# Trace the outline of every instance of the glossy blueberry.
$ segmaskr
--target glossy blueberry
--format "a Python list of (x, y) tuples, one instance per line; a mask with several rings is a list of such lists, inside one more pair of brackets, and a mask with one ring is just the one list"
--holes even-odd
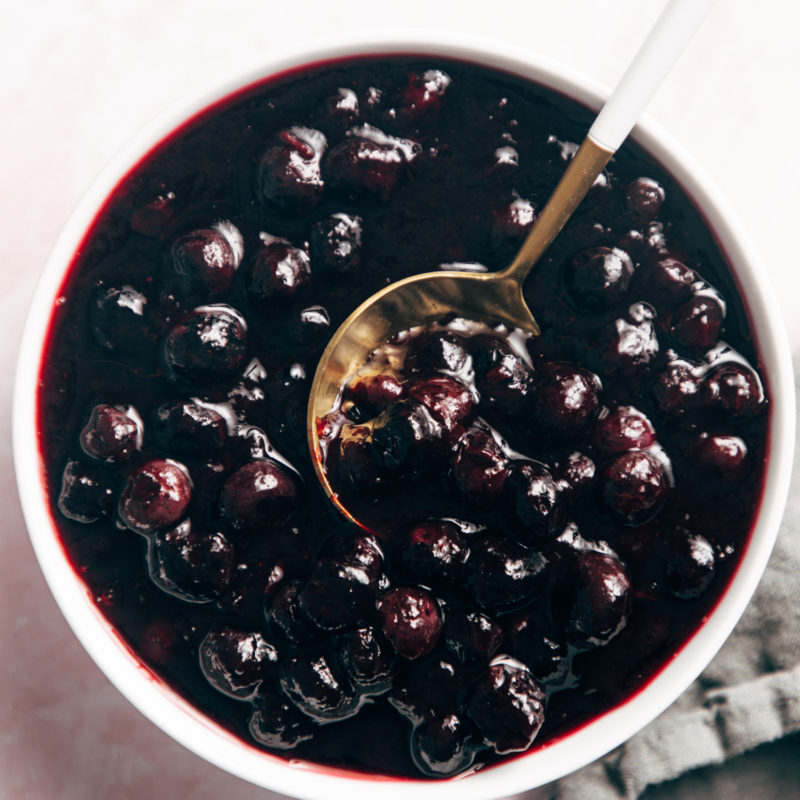
[(260, 249), (253, 260), (246, 268), (245, 281), (245, 290), (248, 300), (256, 310), (263, 313), (273, 311), (301, 292), (311, 281), (310, 259), (306, 251), (280, 241), (274, 241)]
[(476, 385), (479, 391), (481, 402), (486, 404), (504, 414), (513, 415), (521, 412), (524, 408), (530, 393), (533, 381), (533, 371), (521, 356), (499, 339), (489, 336), (475, 336), (471, 343)]
[(743, 439), (734, 435), (712, 435), (704, 432), (699, 434), (690, 449), (690, 456), (695, 464), (709, 476), (713, 476), (723, 481), (727, 484), (734, 484), (740, 481), (748, 471), (750, 464), (748, 457), (748, 449)]
[(473, 398), (466, 386), (459, 381), (444, 376), (430, 378), (413, 382), (408, 387), (408, 393), (409, 397), (425, 406), (442, 423), (449, 434), (455, 434), (459, 432), (473, 410)]
[(282, 582), (273, 595), (266, 610), (265, 615), (271, 631), (280, 638), (294, 645), (304, 646), (314, 642), (320, 638), (321, 633), (301, 607), (299, 596), (303, 584), (300, 580)]
[(621, 405), (610, 409), (606, 408), (602, 409), (595, 424), (592, 441), (597, 450), (606, 455), (617, 454), (630, 450), (647, 448), (655, 442), (655, 432), (652, 424), (646, 415), (633, 406)]
[(702, 351), (708, 350), (718, 341), (725, 314), (724, 307), (714, 294), (696, 294), (669, 314), (668, 320), (670, 337), (680, 346), (689, 350)]
[(468, 562), (469, 582), (474, 596), (479, 606), (490, 611), (501, 611), (520, 606), (538, 597), (545, 589), (550, 562), (548, 558), (538, 551), (526, 548), (504, 536), (491, 535), (476, 543), (472, 548)]
[(612, 375), (616, 373), (629, 377), (645, 374), (655, 364), (660, 348), (653, 321), (656, 315), (655, 310), (646, 303), (637, 303), (630, 307), (626, 316), (618, 318), (600, 334), (601, 360), (605, 373)]
[(240, 700), (252, 700), (264, 679), (276, 672), (279, 651), (258, 632), (222, 628), (209, 630), (199, 647), (200, 664), (202, 672), (211, 685), (219, 691)]
[(557, 481), (560, 490), (570, 492), (581, 492), (589, 488), (594, 482), (597, 472), (597, 467), (594, 461), (587, 455), (579, 451), (575, 451), (568, 454), (564, 460), (555, 464), (553, 474)]
[(506, 650), (516, 658), (526, 664), (535, 678), (544, 683), (558, 683), (564, 679), (569, 668), (568, 651), (566, 643), (552, 634), (532, 611), (525, 610), (504, 621), (505, 641)]
[(496, 753), (503, 754), (526, 750), (532, 743), (544, 722), (545, 693), (525, 666), (509, 660), (489, 666), (472, 688), (466, 710), (481, 733), (484, 743)]
[(431, 520), (410, 526), (399, 533), (392, 542), (392, 562), (394, 569), (409, 577), (414, 576), (423, 581), (452, 580), (461, 576), (469, 553), (469, 548), (455, 523), (441, 520)]
[(456, 332), (447, 330), (441, 331), (436, 330), (419, 335), (411, 344), (406, 358), (405, 367), (408, 371), (431, 374), (442, 371), (456, 374), (461, 373), (468, 365), (469, 355), (465, 338)]
[(503, 632), (500, 626), (490, 617), (475, 611), (447, 611), (443, 636), (444, 646), (462, 664), (488, 663), (499, 649), (503, 641)]
[(347, 486), (357, 491), (364, 491), (375, 488), (383, 483), (388, 476), (381, 461), (379, 451), (373, 442), (371, 432), (368, 427), (356, 425), (344, 425), (337, 439), (337, 446), (333, 459), (336, 476)]
[(536, 206), (528, 199), (515, 196), (513, 200), (496, 208), (492, 213), (490, 227), (490, 236), (493, 249), (498, 255), (505, 256), (512, 250), (519, 246), (535, 222), (537, 217)]
[(618, 558), (610, 554), (591, 549), (580, 549), (572, 551), (551, 598), (551, 615), (560, 629), (564, 630), (570, 643), (582, 647), (595, 647), (604, 645), (620, 633), (628, 622), (632, 599), (632, 587), (626, 569)]
[(537, 370), (534, 388), (533, 413), (541, 429), (549, 436), (559, 438), (573, 438), (581, 434), (596, 417), (600, 405), (599, 396), (601, 382), (595, 374), (577, 365), (553, 363)]
[(76, 460), (69, 460), (66, 465), (62, 474), (61, 487), (57, 503), (58, 508), (62, 515), (73, 521), (88, 524), (110, 514), (114, 504), (114, 490), (106, 471), (94, 465), (85, 465)]
[(169, 527), (180, 520), (188, 508), (192, 493), (192, 485), (188, 472), (184, 466), (175, 461), (166, 459), (153, 459), (134, 469), (129, 475), (121, 493), (118, 506), (118, 513), (123, 523), (132, 530), (145, 534)]
[(214, 530), (205, 531), (195, 525), (191, 519), (186, 519), (174, 526), (153, 534), (149, 540), (148, 553), (148, 567), (152, 581), (165, 591), (189, 602), (204, 602), (218, 597), (229, 587), (236, 567), (234, 548), (222, 533)]
[(620, 302), (626, 293), (634, 273), (634, 265), (629, 255), (621, 249), (600, 246), (578, 252), (567, 264), (565, 270), (565, 279), (570, 296), (579, 308), (590, 310), (598, 310), (610, 308)]
[(526, 543), (541, 543), (559, 534), (564, 521), (564, 512), (563, 503), (558, 486), (549, 469), (543, 463), (532, 461), (516, 461), (513, 466), (508, 482), (508, 504), (506, 511), (508, 523), (516, 536)]
[(363, 224), (360, 216), (337, 213), (315, 223), (312, 227), (309, 242), (311, 265), (315, 271), (337, 274), (348, 274), (356, 270), (360, 264), (363, 234)]
[(666, 564), (665, 577), (667, 587), (674, 596), (686, 600), (701, 596), (714, 578), (716, 567), (716, 560), (714, 548), (702, 535), (679, 529), (670, 541), (670, 550)]
[(373, 614), (376, 597), (378, 590), (382, 557), (374, 541), (367, 537), (359, 537), (359, 541), (337, 546), (337, 554), (320, 558), (317, 562), (311, 575), (298, 597), (301, 606), (306, 615), (319, 627), (326, 630), (337, 630), (368, 621)]
[(202, 306), (195, 309), (170, 330), (164, 345), (165, 360), (173, 376), (193, 383), (207, 383), (231, 376), (245, 365), (248, 350), (247, 327), (241, 314), (230, 306), (220, 304), (212, 306)]
[(432, 656), (401, 664), (405, 669), (398, 673), (394, 686), (387, 696), (388, 703), (400, 714), (416, 726), (427, 720), (442, 717), (458, 706), (464, 686), (464, 676), (457, 663), (440, 657), (435, 652)]
[(221, 515), (230, 529), (237, 531), (274, 530), (282, 526), (296, 509), (299, 497), (298, 476), (286, 467), (271, 459), (253, 460), (241, 467), (225, 481), (220, 495), (219, 506)]
[(284, 692), (292, 701), (298, 709), (319, 724), (326, 724), (342, 720), (352, 716), (359, 710), (360, 700), (343, 669), (335, 659), (325, 653), (312, 654), (304, 653), (288, 659), (280, 683)]
[(149, 319), (147, 298), (141, 292), (129, 285), (118, 287), (100, 287), (88, 311), (88, 317), (94, 339), (99, 346), (111, 351), (129, 351), (140, 346), (146, 332)]
[(653, 518), (660, 510), (666, 500), (669, 490), (669, 481), (662, 462), (657, 456), (647, 451), (635, 450), (620, 454), (602, 470), (599, 486), (602, 507), (616, 519), (627, 525), (639, 525)]
[(241, 254), (236, 252), (228, 239), (218, 230), (211, 228), (200, 228), (181, 237), (174, 242), (171, 249), (171, 277), (179, 291), (195, 301), (222, 296), (230, 289)]
[(448, 88), (452, 82), (450, 76), (442, 70), (436, 69), (430, 69), (423, 72), (411, 73), (407, 84), (400, 93), (400, 104), (397, 110), (397, 116), (400, 121), (410, 124), (418, 124), (429, 123), (438, 113), (444, 101)]
[(652, 385), (652, 391), (656, 404), (663, 415), (669, 419), (678, 420), (692, 415), (697, 409), (701, 402), (701, 385), (692, 368), (688, 363), (680, 361), (668, 364), (665, 370), (656, 377)]
[(338, 656), (354, 686), (362, 693), (371, 694), (380, 694), (390, 689), (393, 684), (396, 662), (395, 654), (380, 632), (375, 627), (361, 627), (342, 634), (337, 645)]
[(259, 162), (257, 169), (257, 193), (263, 201), (281, 210), (293, 213), (305, 213), (314, 208), (320, 200), (324, 187), (321, 171), (321, 162), (327, 143), (325, 136), (320, 131), (299, 126), (294, 126), (279, 133), (275, 144), (265, 151)]
[(666, 257), (657, 260), (647, 271), (648, 288), (654, 300), (659, 307), (671, 308), (681, 302), (689, 299), (693, 291), (692, 287), (698, 280), (697, 273), (682, 262), (674, 258)]
[(372, 435), (373, 441), (382, 463), (386, 469), (400, 475), (408, 475), (417, 471), (427, 469), (440, 460), (446, 452), (447, 439), (445, 426), (423, 404), (409, 399), (395, 403), (385, 410), (376, 420)]
[(394, 374), (387, 372), (360, 374), (347, 383), (343, 395), (343, 400), (353, 402), (366, 414), (377, 415), (394, 402), (407, 396), (407, 387)]
[(424, 775), (439, 778), (453, 776), (469, 768), (475, 759), (476, 749), (473, 743), (471, 725), (457, 713), (449, 713), (426, 721), (413, 729), (410, 745), (412, 758), (415, 764)]
[(705, 376), (702, 382), (701, 393), (704, 406), (722, 414), (726, 420), (743, 421), (756, 416), (764, 408), (764, 396), (763, 389), (755, 372), (747, 366), (734, 362), (727, 362), (710, 370)]
[(141, 451), (143, 438), (143, 426), (137, 411), (132, 407), (113, 406), (102, 404), (93, 407), (89, 418), (80, 435), (81, 446), (85, 453), (93, 457), (110, 463), (126, 461)]
[(662, 186), (656, 181), (648, 177), (639, 177), (627, 185), (625, 192), (625, 203), (627, 210), (639, 221), (649, 221), (657, 217), (665, 197), (665, 192)]
[(431, 593), (420, 587), (398, 587), (385, 594), (379, 601), (378, 608), (380, 623), (384, 635), (398, 654), (407, 659), (417, 659), (431, 652), (440, 638), (442, 626), (442, 617), (438, 603)]
[(269, 689), (259, 693), (255, 699), (248, 727), (250, 733), (254, 740), (267, 747), (281, 751), (292, 750), (302, 743), (310, 741), (314, 735), (314, 726), (311, 720), (291, 703), (281, 691)]
[(454, 484), (458, 497), (470, 506), (477, 508), (488, 508), (495, 504), (502, 495), (508, 480), (510, 463), (506, 454), (489, 431), (482, 428), (473, 428), (466, 432), (459, 440), (454, 453), (452, 471)]
[(228, 428), (225, 419), (214, 409), (190, 400), (176, 400), (159, 406), (155, 413), (152, 430), (153, 439), (163, 451), (170, 454), (200, 458), (214, 457), (221, 453), (227, 437)]

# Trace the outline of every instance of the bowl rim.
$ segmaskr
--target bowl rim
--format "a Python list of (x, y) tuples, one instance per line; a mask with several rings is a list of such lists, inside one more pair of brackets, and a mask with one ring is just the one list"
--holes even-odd
[(40, 567), (62, 613), (87, 652), (120, 692), (151, 721), (198, 756), (256, 785), (306, 800), (323, 800), (333, 791), (346, 791), (353, 800), (367, 799), (377, 782), (386, 800), (404, 799), (411, 790), (423, 800), (490, 800), (544, 785), (595, 760), (628, 739), (672, 703), (688, 687), (725, 641), (753, 594), (773, 548), (788, 493), (794, 443), (795, 414), (794, 387), (790, 349), (774, 296), (759, 256), (731, 206), (699, 164), (655, 122), (644, 115), (631, 134), (676, 178), (705, 216), (732, 266), (746, 305), (764, 365), (771, 396), (768, 464), (758, 517), (740, 565), (710, 617), (660, 673), (630, 699), (575, 732), (540, 749), (465, 776), (439, 781), (376, 776), (280, 758), (243, 743), (202, 714), (135, 660), (130, 650), (102, 616), (65, 556), (48, 506), (36, 428), (36, 398), (41, 360), (52, 312), (67, 268), (97, 212), (122, 177), (156, 145), (188, 119), (239, 89), (290, 69), (349, 56), (398, 54), (463, 59), (532, 79), (598, 110), (609, 91), (595, 80), (553, 60), (508, 43), (470, 34), (421, 30), (363, 31), (324, 38), (289, 47), (247, 68), (240, 68), (155, 119), (128, 142), (103, 170), (79, 202), (54, 245), (35, 290), (24, 329), (15, 378), (12, 425), (15, 470), (25, 520)]

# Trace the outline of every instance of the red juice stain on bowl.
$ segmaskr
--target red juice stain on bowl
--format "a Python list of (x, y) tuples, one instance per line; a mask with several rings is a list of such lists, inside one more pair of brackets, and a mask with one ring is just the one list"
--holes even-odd
[(591, 113), (568, 98), (508, 74), (454, 60), (399, 56), (336, 61), (296, 70), (240, 91), (189, 121), (134, 166), (100, 210), (67, 274), (46, 343), (38, 410), (47, 486), (65, 552), (123, 641), (160, 679), (241, 740), (290, 758), (375, 774), (444, 777), (558, 740), (639, 692), (690, 637), (717, 603), (739, 562), (759, 503), (767, 438), (767, 404), (749, 322), (729, 268), (702, 216), (675, 180), (632, 143), (622, 148), (531, 276), (524, 290), (543, 335), (526, 339), (492, 324), (449, 320), (385, 344), (346, 388), (329, 421), (329, 466), (342, 492), (372, 523), (373, 533), (349, 527), (338, 518), (316, 482), (306, 442), (305, 413), (311, 376), (331, 333), (361, 301), (391, 281), (439, 267), (498, 270), (513, 256), (591, 120)]

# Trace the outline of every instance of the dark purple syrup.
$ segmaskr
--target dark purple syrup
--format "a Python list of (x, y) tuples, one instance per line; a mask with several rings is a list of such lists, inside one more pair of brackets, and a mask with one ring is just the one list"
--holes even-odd
[(393, 280), (442, 267), (498, 270), (512, 257), (591, 122), (591, 112), (562, 96), (504, 73), (457, 61), (382, 56), (315, 65), (248, 88), (198, 116), (158, 146), (124, 178), (102, 209), (76, 255), (56, 305), (42, 367), (39, 415), (47, 484), (65, 550), (101, 609), (140, 660), (211, 718), (246, 741), (290, 757), (392, 775), (447, 776), (562, 737), (635, 694), (669, 661), (715, 605), (735, 569), (759, 503), (767, 432), (766, 402), (749, 321), (724, 257), (698, 211), (674, 180), (632, 143), (622, 148), (530, 277), (525, 294), (543, 333), (509, 356), (505, 332), (492, 327), (453, 343), (412, 337), (404, 368), (355, 392), (340, 410), (356, 447), (337, 477), (366, 512), (378, 510), (372, 535), (341, 522), (317, 485), (306, 444), (305, 413), (311, 377), (329, 336), (361, 301)]

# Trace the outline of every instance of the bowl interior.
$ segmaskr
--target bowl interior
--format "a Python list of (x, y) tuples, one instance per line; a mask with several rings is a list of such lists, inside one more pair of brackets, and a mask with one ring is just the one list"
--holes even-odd
[(746, 552), (731, 583), (710, 618), (670, 662), (643, 690), (621, 705), (572, 734), (546, 747), (466, 777), (438, 782), (364, 776), (342, 770), (285, 761), (248, 746), (212, 722), (144, 669), (102, 616), (65, 557), (45, 493), (35, 414), (38, 376), (54, 302), (72, 257), (99, 207), (128, 169), (184, 120), (241, 86), (304, 64), (358, 54), (414, 54), (460, 58), (502, 69), (558, 90), (595, 109), (601, 105), (605, 92), (590, 80), (508, 45), (462, 36), (417, 34), (365, 34), (335, 40), (279, 56), (253, 70), (232, 77), (146, 129), (113, 161), (84, 198), (61, 235), (46, 266), (32, 304), (20, 354), (14, 402), (14, 449), (19, 489), (31, 538), (43, 571), (60, 608), (87, 651), (122, 693), (159, 727), (200, 756), (255, 784), (301, 798), (323, 798), (338, 790), (357, 800), (374, 794), (376, 781), (388, 800), (414, 792), (423, 797), (485, 800), (515, 793), (555, 779), (590, 762), (624, 741), (669, 705), (687, 687), (720, 647), (745, 607), (767, 562), (778, 528), (788, 488), (794, 433), (794, 392), (789, 351), (760, 262), (731, 209), (698, 166), (653, 123), (643, 119), (632, 135), (675, 177), (702, 210), (733, 267), (753, 325), (771, 396), (769, 453), (761, 507)]

